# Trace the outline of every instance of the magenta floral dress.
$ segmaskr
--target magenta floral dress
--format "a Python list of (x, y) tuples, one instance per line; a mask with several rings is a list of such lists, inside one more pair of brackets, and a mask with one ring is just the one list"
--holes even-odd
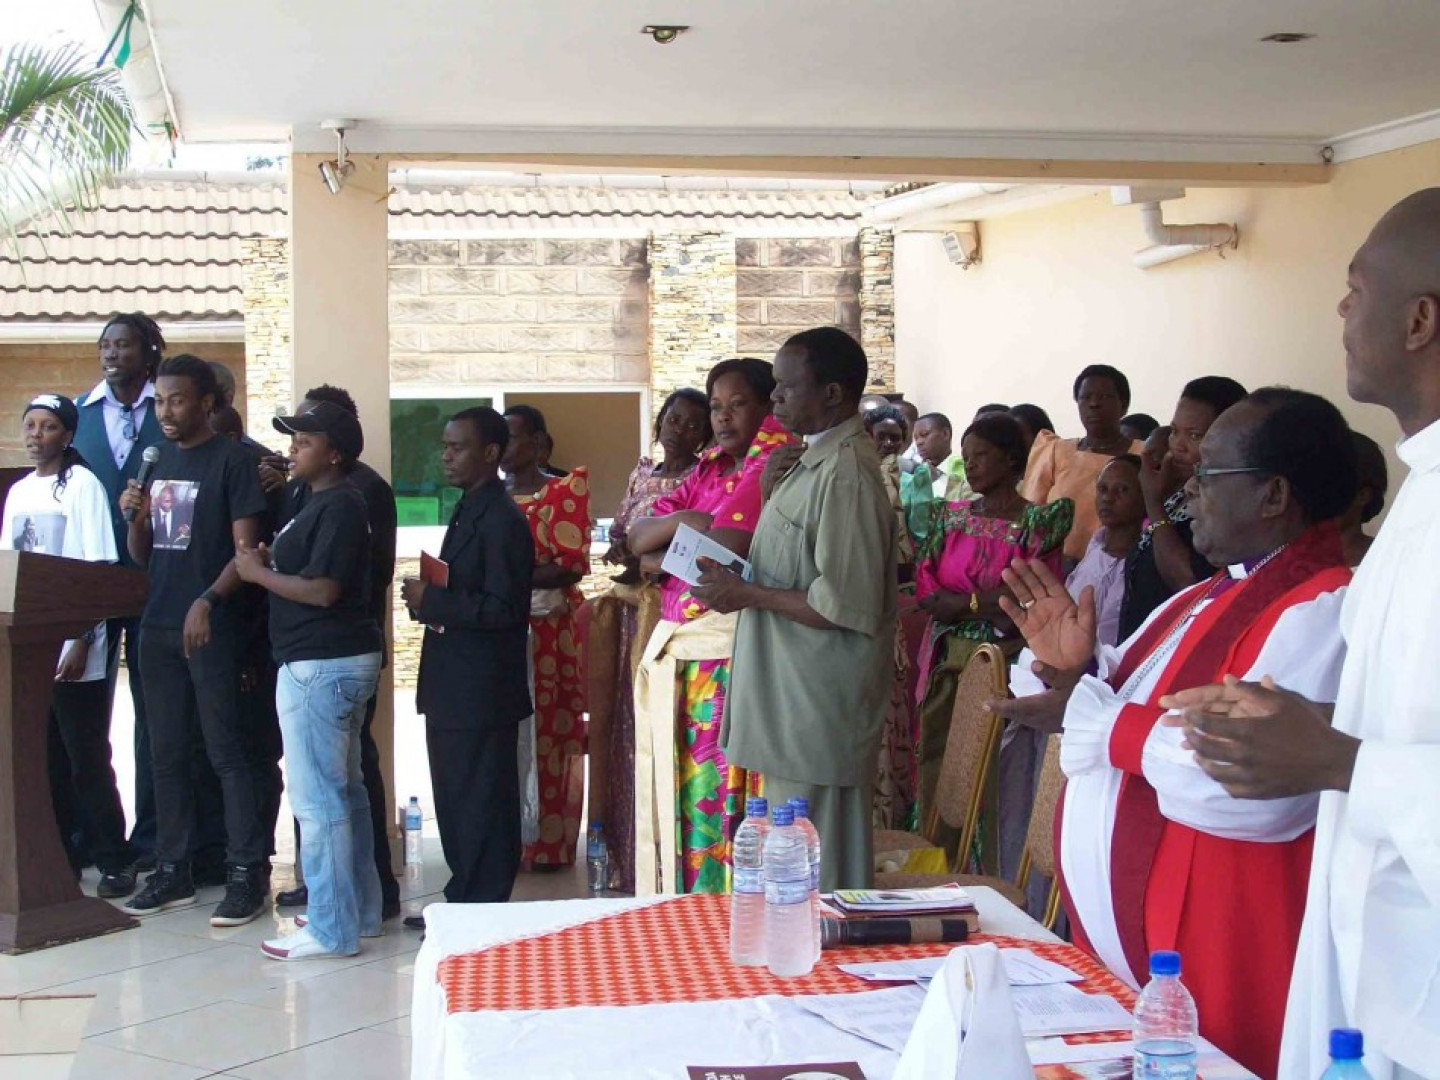
[[(675, 765), (680, 881), (675, 883), (678, 892), (728, 893), (730, 886), (730, 840), (743, 815), (746, 794), (761, 795), (761, 777), (727, 764), (719, 740), (730, 673), (730, 657), (684, 662), (679, 677), (680, 712)], [(761, 509), (759, 478), (773, 449), (799, 441), (772, 417), (767, 417), (739, 467), (727, 473), (733, 463), (717, 445), (703, 454), (696, 468), (678, 490), (654, 504), (653, 513), (658, 516), (686, 509), (711, 513), (714, 526), (753, 532)], [(687, 584), (669, 577), (662, 586), (662, 617), (673, 622), (687, 622), (707, 615), (708, 609), (691, 595)]]

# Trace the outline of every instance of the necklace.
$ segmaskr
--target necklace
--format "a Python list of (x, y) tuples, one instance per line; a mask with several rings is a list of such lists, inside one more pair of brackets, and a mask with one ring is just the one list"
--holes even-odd
[[(1121, 698), (1128, 701), (1160, 662), (1174, 652), (1191, 620), (1200, 606), (1213, 597), (1216, 591), (1227, 579), (1222, 577), (1212, 582), (1209, 587), (1198, 596), (1175, 622), (1161, 643), (1126, 682), (1119, 692)], [(1246, 575), (1246, 581), (1256, 574), (1289, 546), (1287, 542), (1263, 557)]]

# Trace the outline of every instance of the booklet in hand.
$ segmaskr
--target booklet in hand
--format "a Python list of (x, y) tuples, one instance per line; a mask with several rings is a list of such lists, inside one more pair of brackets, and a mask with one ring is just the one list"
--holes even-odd
[(753, 580), (753, 571), (750, 563), (729, 549), (687, 525), (679, 525), (662, 562), (662, 570), (692, 586), (698, 584), (701, 575), (708, 565), (697, 561), (707, 560), (738, 575), (747, 582)]

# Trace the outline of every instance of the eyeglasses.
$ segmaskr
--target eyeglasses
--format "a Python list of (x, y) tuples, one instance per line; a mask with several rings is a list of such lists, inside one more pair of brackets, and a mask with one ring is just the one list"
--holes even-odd
[(120, 406), (122, 414), (122, 436), (132, 441), (138, 439), (138, 433), (135, 424), (133, 406), (129, 405)]
[(1197, 480), (1203, 480), (1210, 477), (1228, 475), (1263, 473), (1271, 471), (1260, 467), (1209, 467), (1202, 465), (1198, 465), (1193, 469), (1193, 474)]

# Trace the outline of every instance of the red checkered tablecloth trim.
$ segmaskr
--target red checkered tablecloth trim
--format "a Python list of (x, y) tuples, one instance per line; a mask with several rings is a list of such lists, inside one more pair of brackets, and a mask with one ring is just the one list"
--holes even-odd
[[(808, 977), (777, 979), (764, 968), (736, 966), (729, 961), (729, 897), (694, 895), (605, 917), (561, 930), (443, 959), (437, 971), (450, 1014), (486, 1010), (532, 1010), (595, 1006), (623, 1006), (745, 998), (770, 994), (801, 996), (873, 990), (875, 985), (838, 971), (837, 964), (945, 955), (953, 945), (929, 944), (826, 951)], [(1135, 994), (1093, 958), (1075, 946), (982, 935), (971, 940), (1027, 948), (1084, 976), (1080, 990), (1111, 995), (1127, 1008), (1133, 1008)]]

